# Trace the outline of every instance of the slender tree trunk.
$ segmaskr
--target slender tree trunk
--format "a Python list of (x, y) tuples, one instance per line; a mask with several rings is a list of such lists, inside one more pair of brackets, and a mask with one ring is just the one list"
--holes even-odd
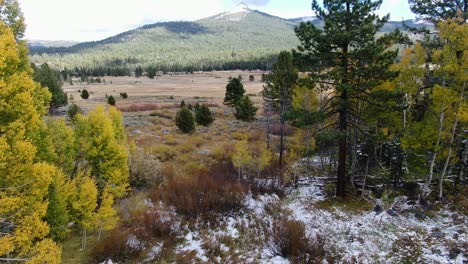
[(444, 114), (443, 110), (440, 115), (439, 121), (439, 125), (438, 134), (435, 147), (434, 148), (434, 152), (431, 158), (428, 176), (423, 188), (423, 197), (427, 197), (429, 194), (431, 190), (430, 191), (430, 186), (432, 182), (433, 176), (433, 172), (437, 155), (437, 151), (439, 147), (440, 143), (441, 134), (443, 129)]
[(97, 240), (100, 240), (102, 232), (103, 226), (102, 227), (102, 223), (101, 221), (100, 226)]
[(366, 161), (366, 165), (364, 177), (362, 186), (361, 191), (361, 196), (364, 196), (365, 187), (366, 183), (367, 176), (368, 176), (369, 160), (369, 156), (367, 156)]
[[(451, 157), (452, 150), (452, 146), (454, 142), (457, 128), (458, 124), (458, 108), (455, 114), (455, 119), (454, 124), (452, 128), (452, 132), (449, 144), (449, 147), (447, 157), (445, 161), (444, 167), (442, 172), (440, 176), (439, 185), (439, 199), (442, 199), (443, 195), (443, 182)], [(464, 95), (465, 81), (461, 95), (461, 102), (463, 101)]]
[(284, 142), (284, 133), (285, 117), (284, 119), (285, 111), (285, 105), (282, 101), (281, 105), (280, 122), (280, 151), (279, 164), (281, 173), (282, 175), (283, 167), (283, 160)]
[(85, 250), (86, 248), (86, 241), (87, 237), (86, 228), (83, 229), (82, 245), (81, 250)]

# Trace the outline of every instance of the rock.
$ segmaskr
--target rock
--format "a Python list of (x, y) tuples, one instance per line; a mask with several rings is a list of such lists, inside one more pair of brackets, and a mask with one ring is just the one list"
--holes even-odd
[(391, 208), (387, 210), (387, 214), (391, 216), (397, 216), (397, 212), (392, 208)]
[(422, 220), (426, 219), (427, 216), (422, 212), (418, 211), (419, 212), (415, 212), (414, 215), (418, 220)]
[(384, 210), (383, 205), (383, 201), (382, 203), (381, 199), (376, 199), (375, 206), (373, 210), (377, 215), (381, 213)]
[(142, 131), (138, 129), (134, 129), (136, 130), (132, 130), (131, 133), (136, 134), (142, 134)]
[(211, 153), (211, 151), (207, 149), (202, 149), (197, 152), (197, 153), (201, 155), (210, 155)]
[(162, 134), (168, 134), (170, 131), (166, 129), (162, 129), (164, 130), (161, 130)]
[(431, 234), (432, 237), (438, 238), (442, 238), (446, 235), (445, 234), (439, 231), (433, 231)]

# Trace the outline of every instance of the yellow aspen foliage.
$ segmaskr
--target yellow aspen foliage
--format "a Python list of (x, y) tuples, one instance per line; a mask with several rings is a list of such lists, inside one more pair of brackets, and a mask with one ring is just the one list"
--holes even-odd
[(26, 261), (25, 264), (59, 264), (62, 262), (61, 259), (61, 248), (54, 243), (51, 239), (44, 239), (36, 245), (32, 252), (34, 256)]
[(119, 141), (120, 142), (125, 143), (126, 139), (126, 134), (124, 128), (122, 115), (120, 111), (117, 108), (113, 107), (109, 107), (108, 112), (109, 118), (111, 119), (114, 131), (115, 139)]
[(60, 262), (60, 250), (53, 242), (45, 243), (49, 228), (44, 219), (48, 204), (46, 199), (49, 186), (56, 168), (49, 164), (38, 162), (36, 144), (40, 139), (40, 129), (43, 124), (42, 117), (47, 111), (50, 98), (50, 93), (32, 80), (32, 72), (27, 55), (27, 48), (24, 42), (17, 42), (10, 28), (0, 20), (0, 206), (0, 223), (2, 227), (2, 233), (0, 233), (0, 258), (5, 257), (12, 259), (30, 261), (51, 250), (58, 253), (51, 255), (49, 263)]
[(294, 93), (292, 99), (292, 105), (294, 109), (302, 109), (310, 111), (314, 111), (318, 109), (319, 105), (319, 97), (316, 91), (305, 86), (296, 86), (294, 89)]
[(43, 159), (49, 162), (60, 168), (66, 175), (71, 175), (74, 169), (75, 162), (76, 158), (76, 150), (75, 137), (74, 132), (72, 128), (66, 125), (64, 118), (48, 118), (46, 121), (44, 140), (42, 140), (51, 146), (51, 152)]
[(235, 144), (233, 153), (231, 158), (234, 166), (237, 170), (240, 178), (241, 176), (242, 178), (242, 174), (246, 172), (243, 171), (250, 166), (251, 162), (252, 158), (251, 159), (251, 154), (248, 147), (248, 143), (247, 140), (242, 140), (240, 141), (239, 141)]
[[(112, 115), (105, 111), (103, 106), (98, 106), (86, 116), (78, 115), (76, 125), (77, 143), (86, 160), (90, 166), (91, 173), (96, 179), (100, 191), (103, 191), (104, 187), (108, 186), (113, 196), (117, 198), (122, 197), (126, 191), (129, 185), (128, 180), (129, 171), (128, 166), (128, 154), (123, 143), (123, 138), (119, 140), (116, 134), (114, 122), (118, 113), (117, 110), (111, 110)], [(124, 132), (120, 130), (117, 134)]]
[(76, 191), (75, 196), (72, 202), (73, 215), (80, 226), (84, 229), (91, 230), (94, 226), (94, 220), (95, 222), (94, 212), (97, 206), (97, 202), (98, 192), (95, 181), (90, 177), (82, 173), (80, 173), (74, 181), (76, 187)]
[(252, 149), (251, 150), (252, 159), (251, 162), (252, 170), (257, 172), (257, 176), (260, 176), (260, 173), (270, 165), (271, 161), (273, 158), (273, 153), (267, 148), (267, 144), (263, 142), (256, 142), (258, 143), (254, 144)]
[(110, 230), (114, 228), (118, 222), (117, 211), (113, 207), (114, 199), (111, 193), (108, 188), (105, 188), (101, 200), (101, 204), (99, 208), (95, 217), (96, 221), (96, 226), (99, 230), (99, 237), (102, 230)]

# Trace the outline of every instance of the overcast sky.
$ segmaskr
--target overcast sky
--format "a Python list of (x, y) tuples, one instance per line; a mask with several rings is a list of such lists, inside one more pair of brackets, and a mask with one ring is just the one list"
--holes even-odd
[[(33, 40), (71, 40), (82, 41), (99, 40), (145, 24), (154, 23), (159, 21), (192, 20), (203, 18), (232, 9), (242, 0), (134, 0), (130, 1), (118, 0), (19, 0), (26, 19), (27, 27), (26, 38)], [(285, 18), (289, 18), (314, 15), (310, 9), (312, 0), (244, 0), (250, 8)], [(379, 14), (391, 13), (391, 20), (411, 19), (415, 16), (409, 11), (408, 0), (384, 0)]]

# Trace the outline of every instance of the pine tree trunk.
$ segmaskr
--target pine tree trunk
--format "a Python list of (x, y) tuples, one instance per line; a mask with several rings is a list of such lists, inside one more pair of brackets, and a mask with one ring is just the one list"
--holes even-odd
[(339, 129), (341, 133), (340, 132), (339, 146), (338, 161), (337, 182), (336, 195), (340, 197), (345, 197), (346, 171), (346, 155), (347, 150), (346, 129), (346, 115), (345, 111), (340, 111), (340, 125)]

